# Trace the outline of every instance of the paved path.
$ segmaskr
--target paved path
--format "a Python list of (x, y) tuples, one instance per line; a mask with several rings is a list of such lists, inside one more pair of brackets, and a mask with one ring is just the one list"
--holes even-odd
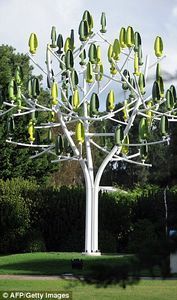
[[(65, 274), (61, 275), (53, 275), (49, 276), (45, 275), (0, 275), (0, 280), (6, 279), (23, 280), (59, 280), (63, 279), (70, 280), (82, 280), (85, 278), (82, 276), (75, 276), (71, 274)], [(153, 277), (155, 278), (149, 277), (140, 277), (141, 280), (162, 280), (162, 278), (160, 277)], [(165, 278), (165, 280), (177, 280), (177, 277), (168, 277), (170, 278)]]
[(83, 276), (75, 276), (68, 274), (69, 275), (62, 274), (64, 275), (53, 275), (49, 276), (41, 275), (0, 275), (0, 280), (3, 279), (7, 279), (24, 280), (52, 280), (67, 279), (74, 280), (83, 279)]

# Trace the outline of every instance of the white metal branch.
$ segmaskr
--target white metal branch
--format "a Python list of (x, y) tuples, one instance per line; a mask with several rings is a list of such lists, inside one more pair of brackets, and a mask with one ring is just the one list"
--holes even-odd
[(151, 167), (152, 167), (152, 164), (148, 164), (144, 162), (139, 162), (124, 158), (120, 159), (116, 159), (116, 157), (114, 160), (114, 158), (110, 161), (123, 161), (133, 164), (142, 166)]
[(0, 111), (0, 117), (7, 114), (8, 113), (14, 109), (14, 107), (9, 108), (11, 109), (6, 110), (6, 111), (1, 113)]
[(46, 149), (42, 148), (43, 152), (42, 150), (41, 152), (34, 155), (29, 158), (32, 159), (33, 159), (43, 155), (44, 154), (48, 152), (50, 152), (50, 150), (51, 150), (55, 147), (53, 146), (50, 147)]
[(120, 70), (122, 73), (122, 71), (124, 68), (126, 64), (130, 58), (132, 51), (133, 48), (132, 47), (129, 49), (129, 53), (126, 58)]
[(149, 70), (150, 69), (157, 65), (157, 63), (158, 63), (166, 58), (166, 55), (165, 55), (160, 58), (154, 63), (149, 66)]
[(35, 61), (29, 52), (26, 54), (35, 65), (46, 75), (48, 75), (46, 71), (37, 63)]
[(10, 140), (7, 139), (6, 142), (12, 144), (25, 147), (38, 148), (48, 148), (52, 145), (39, 145), (31, 143), (27, 144), (28, 143), (23, 143), (17, 142)]

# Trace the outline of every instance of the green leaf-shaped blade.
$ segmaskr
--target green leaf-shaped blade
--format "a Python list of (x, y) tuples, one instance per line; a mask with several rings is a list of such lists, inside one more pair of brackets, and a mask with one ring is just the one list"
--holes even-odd
[(101, 48), (98, 44), (96, 51), (96, 60), (97, 64), (100, 64), (101, 62)]
[(126, 30), (123, 26), (120, 31), (119, 38), (120, 47), (122, 48), (126, 48), (127, 47), (126, 40), (127, 42), (127, 38), (126, 35), (127, 35)]
[(135, 52), (138, 52), (140, 46), (142, 42), (141, 41), (141, 37), (139, 33), (140, 32), (135, 32), (134, 37), (135, 44), (134, 49)]
[(89, 26), (87, 21), (86, 20), (82, 20), (79, 26), (79, 30), (78, 30), (80, 41), (86, 41), (89, 35)]
[(129, 117), (129, 115), (127, 103), (128, 103), (127, 99), (125, 99), (124, 102), (124, 106), (122, 111), (123, 113), (123, 119), (126, 123)]
[(140, 90), (141, 94), (144, 95), (146, 93), (145, 88), (145, 81), (144, 74), (142, 73), (140, 73), (138, 83)]
[(168, 135), (169, 125), (168, 119), (167, 116), (163, 115), (161, 118), (159, 126), (160, 126), (160, 134), (163, 136), (161, 137), (166, 137)]
[(62, 54), (63, 50), (62, 52), (63, 44), (63, 36), (60, 34), (59, 34), (57, 39), (58, 53), (58, 54)]
[(134, 32), (132, 27), (130, 26), (128, 26), (126, 34), (126, 43), (129, 48), (133, 47), (133, 46), (135, 42), (134, 37)]
[(174, 85), (172, 85), (171, 84), (170, 89), (173, 95), (174, 101), (176, 104), (177, 100), (177, 96), (176, 89)]
[(55, 149), (56, 155), (61, 155), (63, 153), (64, 147), (64, 141), (63, 136), (59, 134), (56, 139), (55, 144)]
[(103, 68), (103, 64), (97, 64), (95, 70), (96, 73), (95, 78), (97, 81), (101, 81), (103, 77), (104, 69)]
[(27, 86), (28, 92), (28, 97), (31, 98), (33, 97), (32, 90), (32, 78), (29, 78)]
[(71, 156), (73, 156), (73, 151), (68, 140), (66, 136), (64, 136), (64, 150), (66, 154), (66, 155)]
[(51, 46), (50, 44), (51, 48), (56, 48), (57, 46), (57, 42), (56, 44), (57, 40), (56, 27), (54, 26), (52, 26), (51, 33)]
[(152, 93), (152, 97), (154, 102), (159, 102), (161, 97), (160, 96), (160, 92), (159, 85), (157, 81), (156, 80), (153, 84)]
[(128, 135), (124, 138), (123, 143), (124, 144), (126, 144), (122, 146), (121, 150), (122, 154), (127, 155), (129, 152), (129, 136)]
[(163, 42), (161, 37), (157, 36), (155, 40), (154, 47), (154, 49), (156, 57), (158, 57), (158, 58), (162, 56), (163, 54)]
[(69, 50), (71, 50), (71, 38), (69, 37), (67, 37), (64, 45), (64, 49), (65, 53)]
[(93, 72), (93, 68), (91, 62), (89, 62), (87, 63), (86, 78), (86, 82), (88, 83), (92, 83), (94, 80)]
[(140, 75), (139, 61), (138, 57), (138, 53), (136, 52), (135, 51), (134, 58), (134, 74), (138, 76)]
[(92, 93), (91, 99), (90, 102), (90, 116), (94, 116), (98, 115), (99, 111), (99, 99), (97, 94), (96, 93)]
[(156, 71), (156, 81), (158, 81), (161, 76), (160, 64), (158, 63), (157, 62)]
[(79, 57), (81, 58), (81, 61), (78, 63), (82, 66), (86, 64), (85, 60), (86, 58), (86, 53), (85, 49), (80, 53)]
[(123, 129), (121, 125), (120, 124), (116, 127), (115, 134), (115, 138), (114, 136), (115, 140), (115, 144), (119, 146), (121, 145), (124, 137)]
[(22, 107), (22, 93), (21, 88), (19, 85), (17, 88), (17, 94), (16, 98), (18, 110), (19, 109), (23, 108)]
[(119, 60), (119, 56), (121, 52), (119, 40), (117, 39), (115, 39), (113, 45), (113, 57), (117, 62)]
[(168, 110), (172, 110), (174, 106), (174, 99), (173, 94), (171, 90), (172, 89), (168, 89), (166, 92), (166, 97), (165, 95), (166, 99), (166, 106)]
[(75, 47), (74, 44), (74, 31), (72, 28), (70, 36), (70, 46), (72, 51), (73, 51)]
[(52, 132), (51, 128), (49, 128), (47, 134), (47, 143), (50, 144), (53, 142)]
[(38, 46), (38, 42), (37, 35), (35, 33), (31, 33), (29, 40), (29, 50), (31, 54), (35, 54)]
[(36, 97), (40, 95), (40, 83), (39, 79), (40, 78), (34, 77), (32, 81), (32, 94), (34, 98), (38, 98)]
[(74, 93), (72, 97), (72, 103), (73, 109), (77, 109), (79, 105), (80, 101), (79, 93), (77, 89), (73, 91), (75, 92)]
[(83, 21), (86, 20), (88, 24), (88, 34), (91, 35), (92, 34), (93, 24), (93, 18), (89, 11), (87, 10), (86, 10), (83, 15), (82, 19)]
[(76, 124), (75, 136), (78, 143), (83, 143), (85, 138), (85, 132), (83, 123), (79, 122)]
[(142, 66), (143, 64), (143, 58), (142, 47), (143, 46), (139, 45), (138, 52), (138, 60), (139, 66)]
[(143, 146), (140, 146), (140, 156), (142, 161), (145, 161), (147, 159), (148, 155), (148, 146), (145, 142), (141, 145)]
[(29, 140), (32, 144), (35, 140), (35, 135), (34, 137), (35, 134), (34, 123), (32, 119), (31, 119), (28, 124), (28, 130)]
[(106, 33), (106, 16), (105, 12), (102, 12), (101, 19), (101, 28), (100, 32), (102, 33)]
[(54, 81), (52, 84), (51, 90), (52, 104), (52, 105), (56, 105), (58, 102), (58, 87), (57, 82)]
[(113, 90), (111, 90), (108, 94), (106, 102), (106, 107), (107, 111), (113, 111), (115, 107), (115, 95)]
[(15, 80), (18, 86), (19, 85), (22, 83), (23, 79), (23, 71), (21, 66), (17, 66), (16, 70), (15, 71)]
[(153, 101), (151, 100), (146, 103), (147, 109), (146, 113), (147, 117), (147, 123), (149, 127), (152, 125), (153, 116), (153, 112), (151, 110), (153, 105)]
[(10, 81), (9, 85), (8, 86), (8, 95), (10, 100), (13, 101), (16, 99), (17, 88), (15, 80), (12, 78)]
[(73, 69), (71, 73), (71, 78), (72, 84), (74, 89), (77, 89), (77, 86), (79, 82), (78, 74), (77, 74), (76, 70)]
[(142, 141), (147, 139), (149, 131), (148, 126), (147, 118), (143, 117), (142, 117), (139, 123), (139, 140)]
[[(131, 99), (129, 100), (134, 99), (136, 98), (136, 94), (133, 89), (129, 87), (130, 93), (129, 98)], [(134, 89), (136, 88), (134, 79), (132, 78), (131, 77), (130, 83)]]
[(74, 61), (73, 54), (71, 50), (67, 50), (65, 57), (65, 63), (66, 69), (71, 70), (72, 70), (74, 65)]
[(108, 55), (108, 60), (111, 64), (113, 60), (112, 61), (113, 57), (113, 47), (110, 43), (108, 50), (107, 57)]
[(161, 99), (162, 98), (164, 98), (164, 83), (162, 78), (160, 75), (158, 82), (160, 94)]
[(93, 64), (95, 64), (97, 61), (97, 49), (95, 44), (93, 43), (92, 43), (89, 48), (88, 54), (89, 58), (89, 61)]
[(63, 54), (60, 58), (60, 62), (59, 66), (60, 64), (60, 69), (64, 71), (66, 69), (65, 60), (65, 54)]
[(11, 137), (13, 136), (15, 128), (15, 124), (13, 116), (12, 116), (8, 118), (7, 123), (7, 128), (8, 136)]

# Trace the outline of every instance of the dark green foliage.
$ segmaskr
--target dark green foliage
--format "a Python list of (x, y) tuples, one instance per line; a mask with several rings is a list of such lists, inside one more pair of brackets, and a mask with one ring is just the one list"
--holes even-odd
[[(28, 178), (32, 177), (37, 179), (39, 182), (43, 182), (47, 180), (51, 172), (57, 169), (56, 165), (50, 163), (51, 157), (46, 155), (36, 160), (31, 160), (30, 157), (35, 153), (34, 149), (26, 148), (8, 144), (5, 142), (7, 138), (11, 137), (14, 141), (23, 142), (29, 143), (27, 129), (27, 125), (31, 116), (18, 117), (14, 118), (15, 129), (9, 133), (8, 130), (8, 121), (12, 115), (10, 114), (0, 117), (1, 122), (0, 123), (0, 178), (7, 179), (19, 177)], [(32, 68), (29, 63), (29, 58), (25, 55), (14, 52), (16, 51), (11, 47), (2, 45), (0, 48), (0, 63), (1, 67), (0, 78), (0, 88), (3, 93), (3, 102), (8, 100), (7, 88), (10, 80), (15, 74), (16, 67), (18, 66), (22, 67), (23, 71), (23, 93), (26, 94), (27, 85), (28, 79), (31, 75), (32, 71)], [(49, 100), (49, 96), (47, 92), (42, 91), (39, 99), (40, 103), (45, 103)], [(38, 118), (38, 123), (47, 119), (47, 114), (45, 113)], [(42, 135), (44, 141), (44, 132)]]
[(58, 190), (56, 189), (47, 189), (47, 191), (44, 190), (42, 193), (44, 195), (42, 203), (40, 203), (40, 208), (42, 219), (41, 226), (41, 230), (44, 236), (46, 242), (46, 246), (49, 251), (57, 251), (57, 249), (60, 251), (83, 251), (84, 239), (85, 208), (85, 194), (82, 188), (77, 188), (63, 187)]
[(20, 246), (26, 233), (30, 226), (30, 215), (29, 208), (26, 204), (23, 197), (22, 198), (21, 192), (18, 185), (19, 181), (15, 180), (9, 181), (9, 180), (5, 182), (0, 179), (0, 253), (6, 253), (20, 251), (24, 250)]
[(100, 237), (107, 232), (106, 237), (107, 237), (109, 231), (109, 239), (101, 239), (101, 244), (103, 247), (102, 251), (113, 252), (115, 251), (115, 247), (118, 252), (122, 251), (126, 243), (128, 235), (131, 225), (131, 215), (132, 203), (134, 199), (134, 195), (131, 193), (124, 192), (120, 192), (110, 193), (103, 193), (100, 197), (99, 215), (100, 233)]
[(18, 53), (15, 53), (15, 49), (12, 47), (7, 45), (4, 45), (0, 46), (0, 60), (1, 66), (0, 79), (0, 83), (2, 87), (6, 89), (13, 75), (14, 77), (15, 73), (15, 70), (17, 66), (21, 66), (23, 70), (23, 80), (27, 85), (28, 76), (30, 75), (33, 68), (29, 65), (29, 59), (26, 55)]
[[(117, 251), (117, 235), (113, 233), (109, 230), (105, 229), (101, 229), (100, 231), (99, 229), (99, 249), (104, 253), (116, 253)], [(102, 222), (100, 223), (103, 225)], [(103, 227), (105, 227), (104, 226), (100, 226)]]
[(40, 231), (33, 229), (30, 233), (30, 230), (25, 237), (25, 247), (24, 251), (27, 252), (45, 252), (46, 250), (45, 242), (43, 237)]
[(130, 248), (131, 252), (136, 253), (139, 260), (142, 268), (150, 271), (151, 276), (155, 276), (155, 267), (159, 267), (162, 276), (165, 277), (170, 275), (169, 261), (170, 247), (169, 241), (164, 235), (160, 236), (160, 232), (156, 228), (155, 224), (147, 219), (142, 219), (137, 222), (134, 227), (134, 230), (131, 237)]

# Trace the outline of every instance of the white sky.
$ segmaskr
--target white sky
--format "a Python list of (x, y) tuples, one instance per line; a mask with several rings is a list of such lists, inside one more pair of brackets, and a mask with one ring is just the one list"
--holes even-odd
[[(45, 61), (45, 44), (50, 41), (50, 33), (52, 25), (56, 26), (58, 33), (62, 33), (65, 37), (70, 34), (71, 27), (77, 31), (84, 10), (88, 9), (93, 14), (96, 30), (99, 29), (100, 16), (102, 11), (106, 12), (107, 20), (107, 27), (110, 40), (117, 37), (121, 27), (131, 25), (137, 31), (141, 32), (143, 43), (144, 55), (152, 51), (155, 37), (159, 35), (163, 38), (165, 53), (167, 57), (163, 64), (163, 68), (173, 74), (177, 68), (177, 0), (126, 0), (122, 1), (118, 0), (103, 0), (101, 1), (91, 0), (18, 0), (0, 0), (0, 44), (7, 44), (11, 45), (17, 49), (17, 51), (26, 53), (28, 50), (28, 40), (31, 32), (36, 32), (39, 40), (39, 47), (37, 59), (40, 63)], [(151, 57), (152, 61), (156, 58)]]

